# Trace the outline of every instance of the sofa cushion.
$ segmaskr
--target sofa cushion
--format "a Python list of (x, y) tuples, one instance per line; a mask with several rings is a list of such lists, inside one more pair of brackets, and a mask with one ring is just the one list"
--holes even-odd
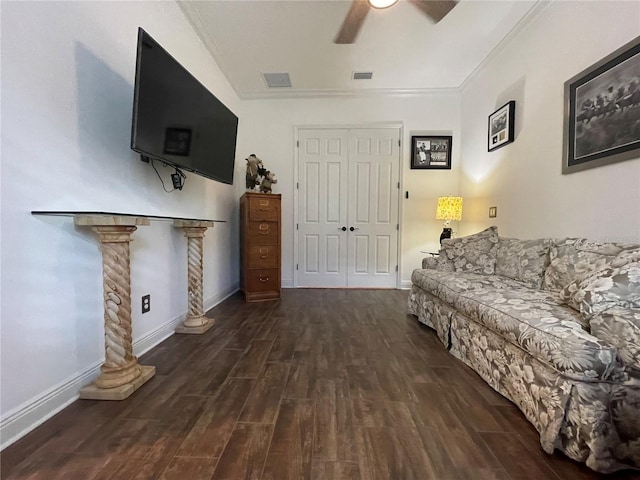
[(631, 254), (639, 246), (622, 244), (593, 242), (585, 239), (567, 238), (555, 241), (550, 250), (550, 263), (545, 272), (543, 288), (551, 290), (559, 291), (573, 281), (591, 272), (600, 270), (612, 264), (613, 260), (620, 255), (621, 259), (626, 253)]
[(535, 290), (525, 286), (521, 282), (505, 277), (496, 275), (492, 276), (470, 273), (456, 273), (455, 275), (437, 270), (425, 270), (415, 269), (412, 275), (412, 283), (418, 286), (448, 304), (460, 309), (464, 314), (474, 318), (479, 314), (479, 302), (458, 302), (460, 295), (474, 297), (476, 291), (489, 292), (493, 290), (508, 290), (510, 298), (517, 298), (516, 303), (529, 302), (534, 304), (557, 305), (563, 314), (562, 319), (577, 322), (584, 329), (588, 329), (589, 324), (579, 313), (558, 303), (557, 294), (553, 292), (542, 290)]
[(557, 304), (545, 296), (545, 292), (528, 289), (526, 296), (522, 290), (481, 288), (460, 295), (455, 306), (458, 310), (464, 312), (477, 309), (478, 313), (471, 318), (498, 334), (514, 345), (518, 346), (540, 361), (550, 366), (568, 377), (583, 380), (610, 380), (622, 374), (618, 363), (615, 348), (587, 331), (579, 313), (569, 307)]
[(499, 237), (496, 259), (496, 275), (505, 276), (521, 282), (532, 288), (539, 289), (541, 288), (544, 277), (545, 270), (549, 263), (549, 251), (553, 242), (552, 239), (521, 240), (513, 238)]
[(492, 226), (479, 233), (464, 237), (443, 240), (439, 258), (439, 269), (443, 271), (468, 272), (478, 273), (488, 275), (493, 275), (495, 271), (496, 254), (498, 239), (497, 227)]
[(556, 292), (532, 289), (515, 280), (499, 276), (491, 276), (469, 273), (455, 273), (418, 269), (413, 272), (412, 283), (432, 294), (467, 317), (502, 336), (511, 343), (527, 352), (537, 359), (569, 377), (585, 380), (610, 379), (615, 375), (620, 375), (614, 346), (588, 333), (589, 324), (576, 310), (559, 303)]
[(595, 315), (615, 306), (627, 308), (640, 308), (640, 261), (636, 261), (617, 268), (609, 267), (599, 270), (575, 280), (561, 290), (560, 296), (568, 305), (580, 311), (585, 319), (589, 319)]

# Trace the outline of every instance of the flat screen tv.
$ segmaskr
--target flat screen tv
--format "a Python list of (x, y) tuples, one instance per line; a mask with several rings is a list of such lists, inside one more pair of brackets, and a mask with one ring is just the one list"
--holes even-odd
[(214, 180), (229, 184), (233, 183), (238, 117), (221, 102), (140, 27), (138, 38), (131, 143), (131, 148), (141, 154), (143, 160), (157, 160), (180, 169), (184, 169)]

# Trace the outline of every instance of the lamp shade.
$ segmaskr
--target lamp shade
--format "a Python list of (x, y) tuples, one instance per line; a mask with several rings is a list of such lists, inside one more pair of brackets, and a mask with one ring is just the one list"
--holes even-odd
[(463, 197), (458, 197), (448, 196), (446, 197), (439, 197), (438, 202), (436, 215), (436, 219), (441, 220), (461, 220), (462, 216)]

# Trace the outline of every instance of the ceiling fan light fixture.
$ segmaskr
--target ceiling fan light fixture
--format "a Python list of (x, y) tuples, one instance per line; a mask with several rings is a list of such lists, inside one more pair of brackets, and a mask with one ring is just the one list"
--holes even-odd
[(398, 2), (398, 0), (368, 0), (368, 2), (372, 8), (381, 9), (387, 8), (392, 6)]

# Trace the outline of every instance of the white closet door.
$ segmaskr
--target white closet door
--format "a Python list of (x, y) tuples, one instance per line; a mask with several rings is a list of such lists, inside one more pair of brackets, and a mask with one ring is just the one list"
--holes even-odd
[(399, 147), (399, 129), (385, 128), (363, 129), (301, 129), (298, 133), (299, 182), (298, 201), (298, 258), (297, 285), (303, 287), (369, 287), (396, 288), (397, 274)]
[(298, 286), (307, 287), (343, 287), (347, 285), (347, 231), (341, 230), (347, 223), (348, 130), (313, 129), (315, 130), (299, 130), (299, 181), (298, 206)]
[(349, 137), (349, 182), (348, 215), (347, 286), (352, 287), (381, 287), (394, 288), (397, 284), (398, 201), (399, 161), (399, 129), (351, 129)]

